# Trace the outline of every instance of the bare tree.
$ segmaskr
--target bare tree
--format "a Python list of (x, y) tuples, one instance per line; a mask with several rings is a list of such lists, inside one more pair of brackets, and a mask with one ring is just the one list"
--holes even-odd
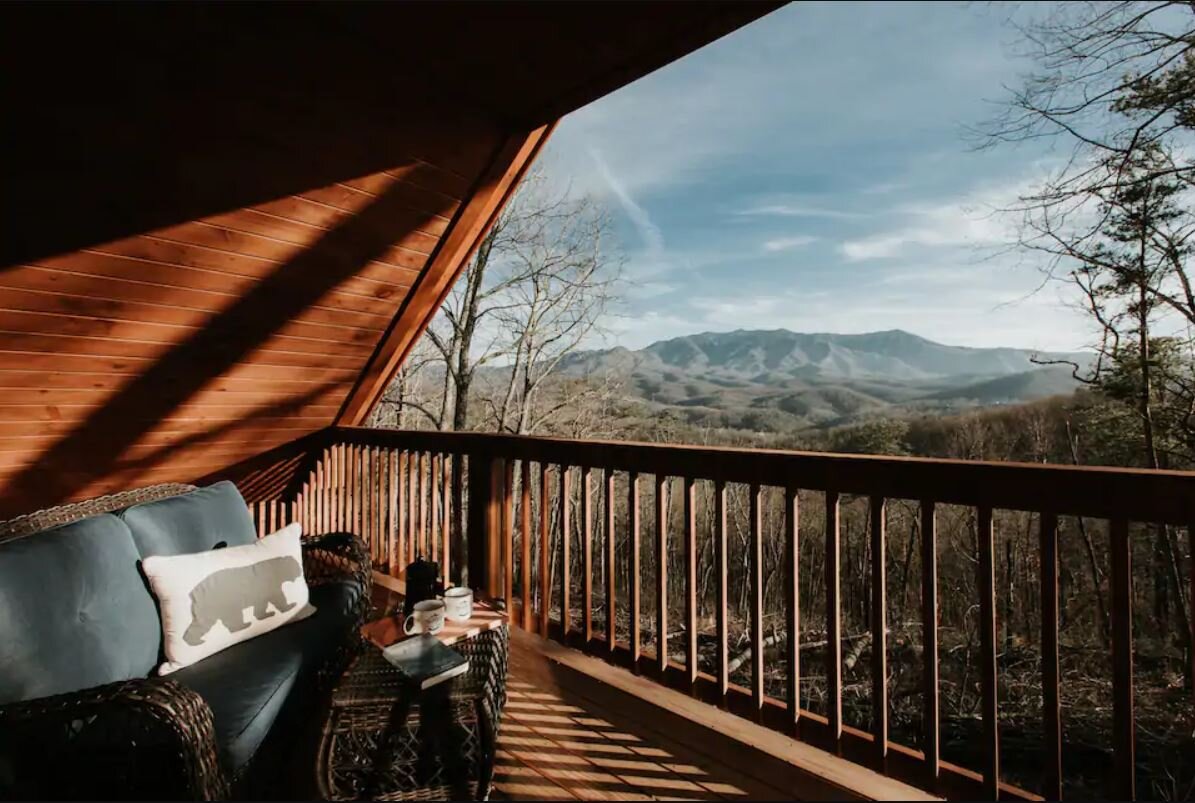
[(438, 429), (442, 429), (442, 408), (427, 401), (433, 396), (429, 389), (435, 379), (430, 369), (438, 360), (436, 352), (432, 350), (426, 340), (421, 339), (399, 369), (371, 415), (369, 426), (401, 429), (415, 426), (421, 421), (429, 421)]
[(442, 371), (437, 413), (427, 416), (436, 429), (464, 430), (469, 427), (469, 407), (476, 374), (479, 369), (504, 357), (506, 352), (494, 327), (494, 317), (513, 301), (508, 296), (511, 289), (529, 277), (512, 269), (502, 256), (518, 246), (523, 237), (533, 236), (536, 220), (543, 210), (531, 209), (526, 201), (528, 189), (543, 182), (542, 173), (535, 171), (528, 176), (514, 200), (502, 213), (483, 239), (461, 278), (450, 292), (424, 337), (429, 345), (438, 355)]
[(500, 393), (488, 400), (491, 426), (500, 431), (524, 434), (539, 431), (579, 403), (579, 397), (604, 390), (602, 383), (557, 382), (550, 398), (542, 392), (564, 359), (593, 337), (611, 308), (622, 285), (622, 260), (605, 245), (610, 225), (609, 217), (589, 196), (574, 200), (544, 186), (531, 186), (523, 197), (524, 209), (535, 210), (519, 240), (513, 242), (503, 257), (511, 263), (510, 271), (521, 278), (503, 293), (507, 302), (494, 314), (500, 330), (505, 336), (501, 346), (510, 359)]
[[(1107, 179), (1099, 176), (1104, 162), (1118, 159), (1127, 166), (1135, 152), (1166, 142), (1176, 133), (1195, 127), (1191, 87), (1195, 72), (1195, 4), (1181, 0), (1116, 0), (1112, 2), (1082, 2), (1050, 4), (1046, 15), (1016, 26), (1024, 54), (1038, 66), (1011, 94), (1002, 113), (982, 126), (979, 133), (986, 146), (1055, 136), (1072, 147), (1072, 161), (1054, 184), (1057, 191), (1085, 190)], [(1190, 161), (1158, 166), (1158, 175), (1174, 175), (1189, 182), (1194, 174)]]
[(605, 411), (617, 399), (617, 377), (556, 377), (561, 360), (599, 333), (600, 322), (616, 302), (622, 281), (622, 264), (610, 235), (610, 219), (592, 196), (574, 197), (570, 189), (553, 188), (541, 168), (532, 171), (484, 238), (412, 355), (387, 391), (375, 416), (378, 424), (400, 426), (423, 425), (443, 430), (461, 430), (480, 425), (497, 430), (530, 433), (558, 421), (584, 434), (601, 420), (593, 411)]

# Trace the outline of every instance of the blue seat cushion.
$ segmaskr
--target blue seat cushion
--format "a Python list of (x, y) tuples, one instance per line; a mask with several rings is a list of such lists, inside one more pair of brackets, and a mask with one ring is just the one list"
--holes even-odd
[(196, 691), (212, 709), (220, 758), (227, 772), (236, 774), (246, 766), (289, 705), (309, 704), (309, 684), (344, 640), (345, 631), (354, 625), (350, 601), (358, 593), (352, 583), (338, 582), (312, 587), (310, 600), (317, 610), (316, 614), (232, 647), (173, 673), (168, 677)]
[(211, 550), (223, 541), (229, 547), (252, 543), (257, 536), (251, 515), (243, 498), (233, 483), (224, 481), (189, 493), (132, 506), (118, 513), (128, 526), (141, 556), (192, 554)]
[(138, 571), (139, 554), (128, 526), (113, 514), (102, 514), (0, 544), (0, 704), (74, 691), (148, 675), (156, 665), (161, 628), (155, 603)]

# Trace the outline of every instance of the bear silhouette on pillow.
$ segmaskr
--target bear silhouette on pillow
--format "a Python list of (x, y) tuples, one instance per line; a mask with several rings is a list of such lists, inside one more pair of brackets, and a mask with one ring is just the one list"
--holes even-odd
[[(182, 638), (190, 646), (199, 646), (217, 622), (222, 622), (229, 632), (236, 632), (251, 626), (244, 618), (244, 609), (252, 606), (254, 619), (261, 620), (274, 616), (275, 612), (267, 610), (271, 605), (279, 614), (290, 610), (296, 605), (288, 601), (282, 587), (284, 583), (295, 580), (301, 576), (302, 566), (293, 556), (273, 558), (254, 564), (215, 571), (197, 584), (190, 593), (192, 620)], [(254, 598), (248, 596), (263, 585), (270, 589), (268, 596)]]

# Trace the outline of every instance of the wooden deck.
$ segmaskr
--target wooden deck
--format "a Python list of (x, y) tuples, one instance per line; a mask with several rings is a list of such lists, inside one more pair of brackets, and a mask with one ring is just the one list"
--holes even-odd
[[(513, 630), (507, 700), (500, 731), (493, 800), (748, 800), (785, 800), (793, 797), (782, 790), (744, 776), (712, 756), (677, 742), (643, 720), (651, 719), (637, 705), (613, 706), (598, 693), (598, 684), (574, 673), (563, 671), (539, 651), (540, 639)], [(375, 617), (399, 607), (401, 597), (377, 584), (373, 596)]]
[[(658, 800), (935, 799), (922, 791), (701, 702), (622, 669), (517, 628), (512, 628), (507, 702), (500, 727), (493, 799), (507, 800)], [(375, 582), (373, 599), (375, 616), (396, 609), (402, 597)], [(374, 574), (377, 581), (398, 584)]]
[(693, 745), (681, 744), (658, 729), (637, 705), (611, 707), (593, 687), (553, 669), (548, 661), (516, 644), (512, 651), (508, 701), (501, 726), (494, 798), (516, 800), (791, 800), (792, 794), (741, 774), (723, 761)]

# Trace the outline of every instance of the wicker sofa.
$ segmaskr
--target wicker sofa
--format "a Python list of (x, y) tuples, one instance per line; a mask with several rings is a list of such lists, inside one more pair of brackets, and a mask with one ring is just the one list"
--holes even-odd
[(231, 482), (200, 489), (184, 485), (158, 486), (49, 510), (0, 523), (0, 798), (102, 798), (217, 799), (229, 796), (262, 796), (281, 760), (326, 700), (327, 692), (360, 645), (359, 629), (369, 606), (370, 560), (362, 542), (351, 534), (337, 534), (304, 539), (304, 570), (317, 614), (232, 647), (163, 678), (152, 676), (161, 654), (161, 627), (156, 604), (140, 572), (140, 559), (152, 554), (180, 554), (248, 542), (257, 536), (245, 502)]

